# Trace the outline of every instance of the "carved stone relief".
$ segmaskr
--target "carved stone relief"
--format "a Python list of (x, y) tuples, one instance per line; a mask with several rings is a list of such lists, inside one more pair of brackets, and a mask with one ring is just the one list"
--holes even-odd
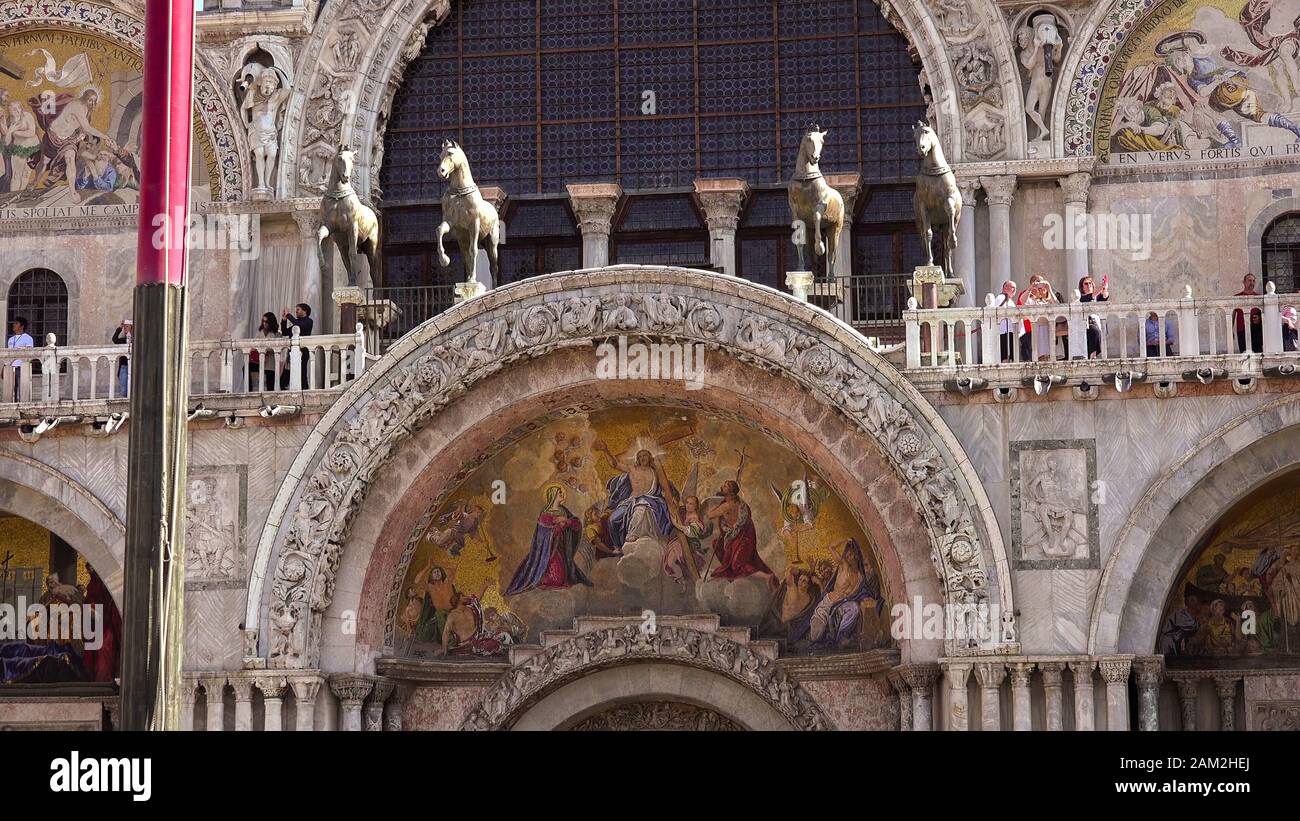
[(648, 701), (617, 706), (585, 718), (568, 729), (578, 731), (739, 731), (745, 729), (726, 717), (708, 709), (685, 703), (664, 701)]
[(1099, 567), (1097, 499), (1102, 490), (1097, 486), (1095, 443), (1091, 440), (1042, 440), (1011, 443), (1011, 486), (1013, 555), (1016, 569), (1094, 569)]
[(185, 505), (186, 519), (185, 539), (186, 557), (185, 573), (187, 582), (243, 581), (245, 569), (243, 536), (246, 522), (247, 488), (246, 466), (192, 467), (188, 474)]

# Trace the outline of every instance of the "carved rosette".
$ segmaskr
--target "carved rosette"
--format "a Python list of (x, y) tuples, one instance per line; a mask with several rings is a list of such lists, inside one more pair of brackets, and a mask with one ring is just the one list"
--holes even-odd
[(625, 662), (657, 660), (703, 668), (737, 681), (763, 698), (798, 730), (833, 729), (817, 704), (793, 678), (768, 659), (745, 646), (717, 634), (666, 625), (653, 634), (643, 633), (635, 624), (584, 633), (553, 646), (515, 666), (486, 691), (478, 706), (463, 720), (462, 729), (475, 730), (507, 729), (523, 708), (553, 688), (597, 670)]
[[(279, 523), (279, 553), (272, 574), (267, 624), (269, 666), (298, 668), (318, 665), (321, 620), (332, 599), (342, 547), (373, 476), (393, 457), (396, 446), (479, 379), (513, 363), (622, 333), (681, 343), (701, 343), (746, 362), (787, 376), (824, 403), (838, 409), (876, 440), (889, 462), (910, 487), (931, 534), (932, 560), (949, 602), (979, 605), (989, 598), (989, 577), (975, 518), (979, 510), (968, 485), (959, 478), (957, 458), (935, 446), (938, 438), (915, 404), (904, 404), (894, 394), (902, 389), (881, 372), (829, 342), (827, 332), (742, 294), (717, 301), (701, 298), (698, 285), (680, 282), (681, 271), (640, 267), (601, 291), (583, 278), (574, 280), (571, 297), (535, 293), (535, 281), (487, 320), (460, 308), (433, 321), (440, 330), (418, 346), (408, 337), (398, 349), (399, 364), (373, 369), (338, 401), (344, 416), (325, 431), (320, 459), (308, 466)], [(979, 648), (950, 646), (951, 655), (1015, 642), (1012, 622), (1005, 623), (1002, 634)], [(1002, 589), (1001, 609), (1011, 614), (1010, 591)], [(654, 280), (667, 275), (674, 284), (654, 286)]]

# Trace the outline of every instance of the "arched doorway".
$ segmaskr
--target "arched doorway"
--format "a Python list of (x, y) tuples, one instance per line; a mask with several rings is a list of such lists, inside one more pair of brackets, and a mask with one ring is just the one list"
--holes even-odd
[(63, 279), (54, 271), (43, 268), (34, 268), (21, 274), (10, 284), (6, 305), (6, 329), (19, 317), (26, 319), (28, 332), (37, 346), (45, 345), (46, 334), (55, 334), (58, 345), (69, 345), (68, 333), (69, 295)]
[(1281, 215), (1271, 222), (1263, 234), (1260, 249), (1264, 282), (1274, 284), (1279, 293), (1293, 293), (1300, 287), (1300, 213), (1292, 212)]

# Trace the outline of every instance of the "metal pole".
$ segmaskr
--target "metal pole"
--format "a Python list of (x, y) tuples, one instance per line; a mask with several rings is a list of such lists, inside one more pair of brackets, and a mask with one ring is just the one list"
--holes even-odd
[(184, 502), (188, 376), (186, 348), (186, 242), (190, 180), (194, 5), (192, 0), (146, 0), (140, 207), (134, 311), (135, 336), (131, 347), (127, 522), (121, 674), (121, 727), (126, 730), (177, 729), (181, 727), (179, 689), (183, 624)]

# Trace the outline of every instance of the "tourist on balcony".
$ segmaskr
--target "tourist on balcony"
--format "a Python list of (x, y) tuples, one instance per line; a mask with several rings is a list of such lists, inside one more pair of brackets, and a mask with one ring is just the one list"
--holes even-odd
[[(1148, 313), (1145, 325), (1146, 354), (1148, 358), (1159, 357), (1161, 349), (1160, 338), (1160, 319), (1158, 313), (1153, 311)], [(1176, 355), (1174, 351), (1176, 339), (1176, 333), (1173, 318), (1170, 316), (1165, 318), (1165, 334), (1164, 355), (1171, 357)]]
[[(1002, 319), (1000, 323), (1001, 362), (1011, 362), (1014, 358), (1014, 347), (1016, 343), (1017, 333), (1012, 327), (1013, 321), (1009, 319)], [(1001, 292), (993, 300), (993, 307), (1003, 307), (1016, 304), (1017, 285), (1012, 279), (1003, 283)]]
[[(25, 317), (19, 316), (14, 318), (11, 324), (12, 335), (7, 339), (7, 347), (11, 349), (18, 348), (34, 348), (34, 341), (28, 332), (28, 322)], [(14, 387), (12, 401), (19, 402), (19, 392), (22, 360), (18, 358), (12, 362), (14, 373)]]
[[(1028, 362), (1032, 360), (1032, 341), (1033, 323), (1027, 319), (1022, 319), (1018, 325), (1017, 330), (1019, 341), (1019, 361)], [(1036, 278), (1031, 278), (1029, 286), (1017, 296), (1016, 305), (1022, 307), (1028, 304), (1036, 288)]]
[[(258, 334), (263, 338), (277, 338), (281, 337), (279, 324), (273, 312), (267, 312), (262, 315), (258, 329)], [(262, 373), (261, 362), (261, 351), (254, 349), (249, 352), (249, 391), (257, 391), (258, 375)], [(263, 374), (263, 382), (265, 391), (273, 391), (275, 387), (275, 375), (274, 364), (270, 361), (268, 356), (267, 368)]]
[[(1031, 307), (1057, 304), (1057, 299), (1045, 277), (1037, 273), (1031, 279), (1029, 288), (1021, 296), (1020, 304)], [(1036, 350), (1038, 361), (1047, 361), (1053, 358), (1054, 332), (1043, 330), (1037, 334), (1038, 338), (1033, 346)], [(1033, 331), (1033, 321), (1025, 319), (1026, 336), (1022, 340), (1022, 359), (1028, 362), (1030, 345), (1027, 341)]]
[[(1108, 276), (1103, 276), (1100, 289), (1095, 291), (1095, 283), (1092, 276), (1086, 275), (1079, 280), (1080, 301), (1084, 303), (1093, 302), (1104, 302), (1109, 300), (1109, 293)], [(1101, 331), (1102, 327), (1100, 315), (1090, 313), (1087, 318), (1086, 341), (1088, 359), (1095, 359), (1099, 357), (1101, 350)]]
[(1282, 350), (1288, 352), (1294, 352), (1300, 349), (1297, 343), (1298, 332), (1297, 319), (1297, 309), (1293, 306), (1288, 306), (1283, 309), (1281, 316), (1282, 328)]
[[(292, 312), (287, 308), (283, 310), (280, 328), (282, 336), (291, 337), (293, 326), (298, 328), (300, 337), (311, 335), (314, 325), (314, 321), (311, 317), (311, 307), (305, 303), (298, 303)], [(308, 390), (308, 357), (304, 351), (301, 360), (301, 389)], [(281, 366), (281, 389), (288, 389), (290, 383), (288, 369), (288, 356)]]
[[(1261, 353), (1263, 349), (1262, 334), (1262, 311), (1258, 308), (1252, 308), (1250, 314), (1250, 349), (1246, 345), (1246, 326), (1243, 309), (1234, 309), (1234, 316), (1238, 352), (1245, 352), (1252, 351), (1256, 353)], [(1243, 278), (1243, 289), (1234, 296), (1259, 296), (1256, 290), (1257, 281), (1254, 274), (1246, 274)]]
[[(118, 357), (117, 375), (118, 379), (118, 398), (124, 398), (128, 397), (129, 381), (129, 356)], [(123, 344), (128, 346), (128, 356), (133, 339), (133, 320), (128, 318), (123, 320), (121, 324), (113, 331), (112, 340), (115, 344)]]

